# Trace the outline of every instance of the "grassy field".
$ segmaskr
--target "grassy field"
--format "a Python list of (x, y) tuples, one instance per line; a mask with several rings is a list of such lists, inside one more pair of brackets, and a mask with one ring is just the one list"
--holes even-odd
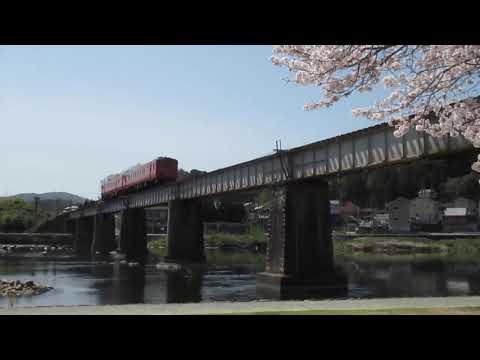
[(361, 310), (307, 310), (285, 311), (277, 311), (255, 312), (247, 313), (243, 312), (224, 314), (225, 315), (480, 315), (480, 307), (454, 307), (450, 308), (417, 308), (395, 309)]

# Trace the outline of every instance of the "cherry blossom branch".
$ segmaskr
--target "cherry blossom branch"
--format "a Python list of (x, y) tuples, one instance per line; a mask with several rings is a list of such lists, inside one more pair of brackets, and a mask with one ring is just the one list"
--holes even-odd
[[(388, 121), (395, 129), (394, 134), (401, 137), (413, 127), (418, 131), (425, 131), (433, 136), (452, 135), (462, 135), (476, 147), (480, 147), (480, 102), (470, 97), (479, 95), (480, 83), (480, 46), (474, 45), (287, 45), (274, 47), (271, 60), (274, 65), (288, 68), (293, 75), (288, 81), (301, 85), (311, 85), (319, 87), (323, 92), (323, 100), (305, 105), (305, 109), (312, 110), (330, 106), (355, 92), (370, 91), (382, 81), (385, 87), (393, 89), (389, 95), (371, 107), (353, 110), (354, 115), (366, 117), (373, 120)], [(472, 166), (480, 171), (480, 160)]]

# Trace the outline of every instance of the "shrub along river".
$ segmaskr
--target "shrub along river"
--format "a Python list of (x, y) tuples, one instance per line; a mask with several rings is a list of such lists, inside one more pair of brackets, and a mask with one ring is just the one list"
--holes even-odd
[[(224, 251), (216, 249), (207, 249), (207, 264), (182, 269), (166, 270), (157, 268), (158, 258), (153, 257), (145, 267), (130, 267), (117, 261), (92, 261), (68, 256), (52, 258), (0, 256), (0, 279), (7, 280), (32, 281), (53, 288), (39, 295), (17, 297), (14, 306), (91, 305), (150, 303), (208, 302), (217, 301), (250, 301), (256, 299), (256, 273), (264, 270), (264, 255), (247, 251)], [(461, 256), (435, 253), (416, 255), (354, 254), (336, 254), (336, 263), (348, 276), (349, 298), (476, 295), (480, 294), (480, 255)], [(0, 307), (10, 307), (9, 298), (0, 296)]]

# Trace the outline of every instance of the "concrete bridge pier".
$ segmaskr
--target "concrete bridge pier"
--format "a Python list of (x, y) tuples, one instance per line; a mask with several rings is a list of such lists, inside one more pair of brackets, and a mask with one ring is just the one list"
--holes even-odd
[(339, 294), (347, 294), (347, 280), (334, 270), (334, 259), (331, 233), (328, 188), (328, 183), (320, 180), (306, 180), (300, 182), (290, 183), (273, 188), (273, 200), (269, 223), (269, 240), (267, 251), (265, 272), (257, 274), (257, 296), (269, 298), (283, 299), (324, 297)]
[(173, 262), (196, 263), (201, 262), (205, 262), (203, 235), (203, 226), (201, 216), (201, 200), (190, 199), (188, 200), (175, 200), (169, 201), (167, 251), (166, 261)]
[(121, 215), (121, 226), (119, 248), (120, 246), (120, 252), (125, 254), (128, 261), (144, 262), (146, 260), (147, 250), (146, 222), (145, 217), (145, 208), (131, 208), (123, 211)]
[(90, 254), (90, 250), (93, 239), (94, 233), (94, 217), (83, 217), (76, 220), (75, 228), (74, 245), (74, 250), (77, 255), (83, 256), (87, 256)]
[(91, 247), (91, 252), (94, 256), (98, 251), (103, 255), (107, 254), (111, 251), (115, 249), (115, 221), (113, 213), (107, 214), (100, 214), (95, 215), (94, 220), (94, 232), (93, 241)]

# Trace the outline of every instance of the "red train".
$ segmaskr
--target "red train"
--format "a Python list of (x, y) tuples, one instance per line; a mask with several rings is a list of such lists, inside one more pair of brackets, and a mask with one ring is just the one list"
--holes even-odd
[(176, 159), (164, 157), (160, 157), (148, 163), (135, 166), (121, 173), (117, 174), (111, 175), (101, 181), (101, 191), (102, 199), (111, 198), (121, 194), (126, 193), (132, 190), (143, 188), (151, 184), (169, 181), (174, 181), (177, 179), (178, 169), (178, 162)]

